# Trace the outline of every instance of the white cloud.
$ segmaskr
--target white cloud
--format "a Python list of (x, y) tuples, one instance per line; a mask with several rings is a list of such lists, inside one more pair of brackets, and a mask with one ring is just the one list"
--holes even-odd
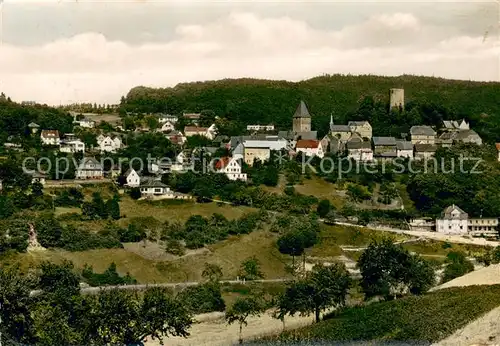
[(411, 13), (396, 13), (375, 15), (356, 25), (346, 26), (340, 30), (320, 30), (303, 21), (282, 16), (270, 18), (247, 12), (235, 12), (206, 24), (181, 25), (176, 28), (174, 38), (167, 42), (145, 43), (134, 45), (117, 40), (109, 40), (103, 34), (90, 32), (59, 40), (44, 45), (26, 46), (0, 45), (0, 89), (17, 100), (34, 100), (55, 104), (82, 101), (114, 103), (132, 87), (139, 85), (172, 86), (180, 82), (225, 78), (250, 77), (298, 80), (324, 73), (381, 74), (395, 75), (404, 74), (420, 74), (462, 79), (487, 80), (499, 80), (498, 43), (492, 36), (486, 38), (461, 35), (451, 27), (428, 25)]

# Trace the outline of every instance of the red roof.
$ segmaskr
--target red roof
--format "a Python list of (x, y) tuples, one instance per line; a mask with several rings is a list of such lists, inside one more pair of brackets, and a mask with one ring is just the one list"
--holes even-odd
[(208, 129), (203, 127), (187, 126), (184, 128), (184, 132), (198, 132), (198, 133), (202, 132), (206, 132)]
[(500, 150), (500, 143), (496, 143), (496, 148), (499, 152)]
[(58, 138), (59, 136), (59, 134), (58, 130), (42, 130), (41, 132), (41, 136), (44, 137), (48, 138), (51, 137)]
[(215, 167), (217, 169), (222, 169), (227, 166), (231, 159), (230, 157), (223, 157), (216, 162)]
[(320, 142), (317, 140), (298, 140), (296, 146), (296, 148), (302, 148), (306, 149), (309, 148), (314, 149), (318, 147)]

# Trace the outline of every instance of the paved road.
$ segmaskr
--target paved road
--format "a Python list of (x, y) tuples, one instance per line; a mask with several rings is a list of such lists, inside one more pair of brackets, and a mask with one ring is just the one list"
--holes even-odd
[(500, 241), (493, 241), (487, 240), (483, 238), (466, 238), (462, 236), (445, 234), (436, 232), (414, 231), (400, 229), (396, 229), (387, 227), (370, 227), (364, 226), (343, 222), (336, 222), (336, 224), (340, 225), (363, 228), (369, 229), (377, 231), (383, 231), (401, 234), (404, 234), (417, 237), (432, 239), (440, 241), (445, 241), (455, 243), (467, 244), (471, 244), (485, 246), (491, 246), (495, 247), (500, 245)]
[[(178, 288), (184, 288), (201, 284), (200, 282), (181, 282), (177, 283), (171, 283), (149, 284), (123, 285), (105, 286), (91, 287), (87, 287), (81, 288), (81, 294), (90, 294), (97, 293), (102, 290), (112, 290), (116, 289), (125, 290), (142, 290), (153, 287)], [(289, 279), (282, 278), (280, 279), (253, 280), (252, 281), (236, 280), (223, 280), (219, 283), (237, 284), (260, 283), (285, 282), (289, 280)], [(40, 293), (41, 293), (41, 290), (34, 290), (30, 292), (31, 297)]]

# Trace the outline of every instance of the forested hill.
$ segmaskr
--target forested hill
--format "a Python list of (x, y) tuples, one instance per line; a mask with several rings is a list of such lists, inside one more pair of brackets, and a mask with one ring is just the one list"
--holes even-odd
[[(296, 83), (292, 82), (249, 79), (235, 79), (179, 84), (173, 88), (156, 88), (134, 87), (122, 101), (122, 110), (136, 112), (165, 112), (173, 114), (211, 110), (216, 114), (231, 121), (230, 128), (235, 132), (250, 123), (274, 123), (281, 129), (291, 128), (291, 119), (298, 102), (302, 99), (306, 102), (313, 117), (313, 128), (325, 133), (331, 112), (337, 124), (354, 119), (369, 118), (377, 134), (382, 135), (392, 134), (398, 135), (416, 122), (439, 123), (440, 118), (452, 119), (465, 117), (471, 121), (475, 129), (489, 141), (498, 140), (500, 135), (500, 83), (491, 83), (449, 80), (439, 78), (410, 76), (406, 75), (397, 77), (333, 75), (317, 77)], [(401, 114), (388, 114), (389, 88), (405, 88), (406, 111)]]

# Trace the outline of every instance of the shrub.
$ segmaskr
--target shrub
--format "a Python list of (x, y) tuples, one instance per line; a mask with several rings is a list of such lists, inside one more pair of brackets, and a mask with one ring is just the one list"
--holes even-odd
[(224, 311), (226, 306), (222, 297), (220, 285), (216, 282), (209, 282), (193, 287), (188, 287), (179, 294), (182, 300), (193, 313), (197, 314), (218, 311)]

